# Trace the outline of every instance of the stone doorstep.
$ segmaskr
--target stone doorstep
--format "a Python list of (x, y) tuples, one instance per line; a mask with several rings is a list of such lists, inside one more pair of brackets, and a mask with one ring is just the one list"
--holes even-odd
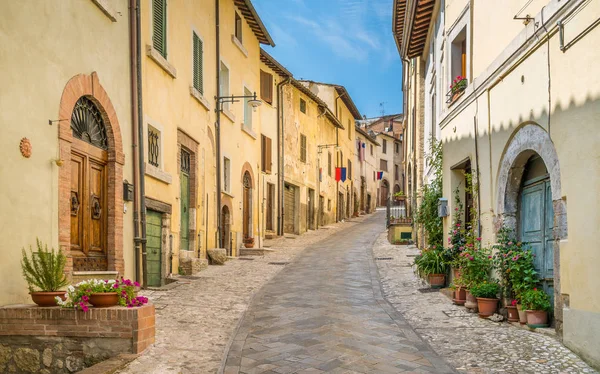
[(240, 256), (264, 256), (265, 254), (275, 252), (275, 250), (267, 248), (241, 248), (240, 251)]
[(107, 360), (101, 362), (83, 370), (77, 373), (84, 374), (110, 374), (114, 373), (118, 370), (124, 368), (127, 364), (136, 359), (140, 355), (132, 354), (121, 354)]

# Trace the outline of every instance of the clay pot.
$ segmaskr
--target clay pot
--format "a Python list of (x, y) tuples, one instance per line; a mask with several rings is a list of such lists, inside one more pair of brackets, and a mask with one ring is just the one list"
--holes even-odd
[(119, 301), (118, 293), (114, 292), (108, 292), (106, 293), (94, 293), (90, 295), (89, 299), (89, 303), (93, 305), (94, 307), (99, 308), (109, 307), (116, 306)]
[(32, 299), (34, 303), (41, 307), (52, 307), (58, 305), (56, 301), (55, 297), (60, 297), (64, 301), (66, 298), (66, 291), (58, 291), (54, 292), (31, 292), (30, 294)]
[(445, 284), (445, 274), (428, 274), (428, 278), (431, 288), (442, 288)]
[(245, 248), (253, 248), (254, 246), (254, 238), (249, 238), (244, 241)]
[(453, 275), (453, 279), (455, 279), (459, 277), (460, 275), (460, 269), (456, 269), (454, 268), (452, 269)]
[(466, 291), (466, 298), (465, 307), (470, 308), (468, 309), (473, 309), (474, 312), (477, 312), (478, 306), (477, 300), (474, 296), (473, 297), (469, 291)]
[(527, 324), (528, 326), (533, 328), (548, 327), (548, 313), (545, 311), (538, 311), (528, 310), (526, 311), (527, 319)]
[(480, 318), (487, 318), (491, 316), (496, 312), (498, 304), (499, 299), (493, 298), (479, 298), (478, 296), (477, 301)]
[(517, 309), (519, 317), (519, 321), (521, 325), (523, 325), (527, 323), (527, 315), (525, 310), (523, 310), (521, 305), (519, 303), (517, 306)]
[(516, 306), (506, 306), (507, 311), (508, 315), (508, 321), (511, 322), (519, 322), (519, 314)]
[(466, 301), (466, 291), (464, 288), (460, 288), (460, 286), (455, 292), (455, 297), (453, 300), (453, 302), (457, 305), (464, 305)]

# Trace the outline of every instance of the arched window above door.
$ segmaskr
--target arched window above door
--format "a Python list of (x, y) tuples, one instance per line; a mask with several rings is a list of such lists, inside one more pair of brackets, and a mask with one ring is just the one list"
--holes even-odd
[(100, 111), (93, 101), (84, 96), (82, 96), (76, 103), (72, 113), (71, 122), (72, 136), (100, 148), (106, 150), (108, 149), (108, 141), (106, 127)]

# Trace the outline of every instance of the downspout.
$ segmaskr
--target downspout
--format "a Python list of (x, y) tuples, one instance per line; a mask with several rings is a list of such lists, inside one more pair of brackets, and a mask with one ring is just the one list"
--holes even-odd
[(225, 248), (222, 242), (221, 231), (222, 230), (221, 223), (221, 166), (220, 159), (221, 161), (220, 122), (220, 103), (218, 99), (221, 95), (220, 88), (220, 47), (219, 0), (215, 0), (215, 20), (216, 28), (215, 30), (216, 34), (215, 38), (216, 44), (216, 90), (215, 105), (216, 120), (215, 124), (216, 158), (216, 187), (217, 204), (216, 202), (217, 221), (216, 244), (218, 248)]
[(141, 277), (141, 268), (140, 255), (141, 251), (139, 233), (140, 235), (139, 218), (139, 156), (138, 152), (139, 134), (137, 125), (139, 121), (138, 116), (137, 63), (137, 34), (136, 19), (137, 7), (136, 0), (129, 0), (129, 18), (130, 46), (130, 79), (131, 89), (132, 143), (133, 165), (133, 183), (134, 187), (133, 210), (134, 232), (134, 246), (135, 276), (135, 280), (139, 281)]
[(284, 200), (283, 197), (284, 173), (283, 161), (284, 153), (284, 116), (284, 107), (282, 98), (283, 86), (289, 83), (292, 78), (289, 77), (277, 84), (277, 106), (278, 110), (277, 121), (277, 142), (278, 164), (278, 203), (277, 205), (279, 214), (277, 214), (277, 235), (279, 236), (283, 235), (283, 218), (284, 214), (283, 205)]
[[(144, 153), (143, 134), (143, 113), (142, 90), (141, 43), (141, 28), (140, 5), (140, 0), (136, 0), (136, 20), (137, 62), (137, 94), (138, 98), (137, 102), (138, 116), (138, 129), (139, 173), (140, 208), (141, 218), (141, 236), (142, 264), (146, 264), (146, 215), (145, 192), (145, 174)], [(142, 273), (143, 285), (147, 288), (147, 272), (144, 265)]]
[[(336, 168), (340, 166), (340, 160), (343, 165), (343, 159), (342, 161), (338, 150), (339, 148), (339, 127), (336, 127)], [(339, 218), (338, 215), (340, 207), (339, 194), (339, 180), (336, 183), (336, 202), (337, 200), (336, 207), (336, 222), (339, 222)], [(343, 95), (338, 95), (335, 100), (334, 104), (335, 108), (335, 116), (339, 121), (339, 116), (337, 102)], [(341, 125), (341, 120), (340, 123)]]

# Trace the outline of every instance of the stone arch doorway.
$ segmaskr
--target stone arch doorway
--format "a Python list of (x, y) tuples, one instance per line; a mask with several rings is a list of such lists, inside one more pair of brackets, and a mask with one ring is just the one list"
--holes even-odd
[(554, 301), (554, 317), (557, 331), (562, 332), (562, 314), (563, 304), (560, 292), (560, 239), (567, 239), (566, 201), (562, 199), (560, 166), (557, 154), (551, 139), (545, 130), (535, 123), (526, 123), (517, 130), (510, 140), (504, 151), (497, 178), (498, 183), (497, 198), (497, 212), (495, 225), (496, 231), (504, 226), (512, 229), (525, 239), (534, 239), (533, 250), (543, 251), (544, 263), (536, 263), (545, 279), (545, 288), (552, 292)]
[(221, 228), (222, 226), (221, 235), (221, 241), (228, 254), (231, 255), (231, 242), (230, 238), (231, 218), (230, 211), (227, 205), (223, 205), (221, 212)]
[(59, 245), (68, 254), (65, 271), (69, 276), (74, 271), (115, 271), (122, 276), (124, 271), (123, 254), (123, 210), (122, 191), (124, 156), (119, 122), (114, 108), (108, 95), (100, 83), (96, 72), (90, 75), (80, 74), (73, 77), (66, 84), (61, 99), (58, 118), (71, 120), (60, 120), (58, 129), (60, 158), (66, 163), (59, 170)]
[(244, 240), (248, 239), (253, 238), (252, 217), (252, 179), (250, 173), (247, 171), (245, 171), (243, 177), (243, 227), (242, 231)]
[(380, 206), (387, 206), (387, 200), (389, 196), (390, 186), (389, 188), (389, 183), (387, 180), (383, 179), (381, 183), (380, 190)]

